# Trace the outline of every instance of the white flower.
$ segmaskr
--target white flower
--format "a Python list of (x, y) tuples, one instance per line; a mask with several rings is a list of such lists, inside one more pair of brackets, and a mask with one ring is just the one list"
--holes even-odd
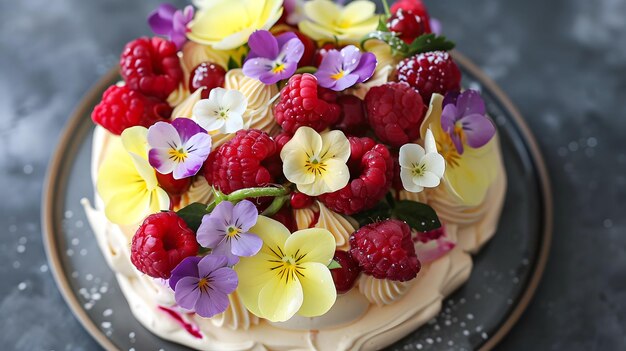
[(229, 90), (221, 88), (213, 88), (209, 94), (209, 98), (198, 101), (194, 106), (193, 111), (193, 118), (201, 127), (210, 132), (217, 131), (221, 133), (234, 133), (243, 128), (244, 124), (243, 119), (243, 115), (247, 107), (247, 99), (242, 93), (236, 90)]
[(425, 142), (425, 148), (416, 144), (406, 144), (401, 147), (399, 151), (399, 163), (401, 167), (400, 174), (403, 186), (407, 191), (416, 193), (422, 191), (425, 187), (432, 188), (438, 186), (445, 170), (445, 160), (437, 151), (435, 140), (433, 135), (429, 128), (426, 133)]

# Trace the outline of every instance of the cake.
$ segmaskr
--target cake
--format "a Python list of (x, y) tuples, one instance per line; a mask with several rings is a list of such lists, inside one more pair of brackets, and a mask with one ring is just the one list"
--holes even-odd
[(488, 116), (479, 91), (462, 88), (460, 71), (449, 52), (453, 46), (419, 0), (401, 0), (379, 15), (373, 2), (362, 0), (343, 5), (327, 0), (199, 0), (181, 10), (164, 3), (148, 16), (148, 23), (157, 36), (138, 38), (128, 43), (120, 56), (120, 81), (108, 88), (91, 114), (96, 126), (93, 138), (91, 173), (95, 190), (94, 202), (82, 202), (98, 243), (137, 321), (159, 337), (201, 350), (377, 350), (401, 339), (437, 315), (444, 299), (467, 280), (472, 270), (472, 256), (495, 234), (506, 191), (506, 180), (496, 128)]

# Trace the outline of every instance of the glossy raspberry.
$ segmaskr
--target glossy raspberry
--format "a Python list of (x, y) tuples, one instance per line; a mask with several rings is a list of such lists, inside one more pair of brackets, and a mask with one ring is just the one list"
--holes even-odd
[(174, 179), (173, 173), (166, 174), (162, 174), (158, 172), (155, 172), (159, 185), (170, 195), (181, 195), (185, 193), (190, 187), (192, 178)]
[(386, 279), (398, 281), (407, 281), (415, 278), (421, 267), (420, 263), (416, 255), (415, 248), (412, 240), (410, 227), (404, 222), (393, 219), (388, 219), (383, 221), (370, 224), (361, 228), (351, 235), (350, 240), (352, 258), (357, 261), (364, 273), (368, 274), (378, 279)]
[(342, 267), (330, 270), (337, 292), (341, 294), (348, 292), (353, 286), (361, 271), (361, 270), (358, 264), (351, 256), (349, 252), (339, 250), (335, 251), (334, 260), (338, 262)]
[(291, 210), (288, 206), (284, 206), (275, 214), (271, 218), (280, 222), (292, 233), (298, 230), (296, 221)]
[(293, 209), (299, 209), (306, 208), (312, 205), (313, 203), (313, 197), (307, 195), (303, 193), (297, 192), (295, 192), (291, 194), (290, 200), (290, 204)]
[(428, 13), (426, 7), (422, 1), (423, 0), (400, 0), (393, 3), (390, 9), (391, 13), (395, 13), (401, 9), (407, 11), (411, 11), (420, 16), (424, 16), (428, 17)]
[(152, 277), (156, 278), (169, 279), (172, 270), (185, 258), (196, 255), (198, 251), (198, 247), (195, 234), (177, 214), (173, 212), (160, 212), (151, 215), (146, 218), (133, 237), (131, 245), (131, 260), (138, 270)]
[(279, 125), (287, 132), (293, 134), (300, 126), (308, 126), (318, 131), (322, 131), (337, 121), (340, 114), (340, 107), (332, 101), (336, 99), (336, 93), (330, 91), (326, 89), (318, 88), (316, 77), (310, 74), (299, 74), (291, 77), (288, 83), (281, 91), (281, 100), (274, 106), (274, 115)]
[(274, 140), (265, 132), (253, 129), (238, 131), (233, 139), (224, 144), (210, 154), (204, 165), (204, 175), (208, 183), (226, 194), (243, 188), (263, 186), (273, 182), (276, 175), (268, 170), (266, 162), (274, 158), (277, 150)]
[(368, 92), (365, 98), (365, 102), (369, 124), (378, 138), (383, 142), (391, 146), (397, 147), (417, 139), (419, 135), (419, 129), (425, 114), (425, 107), (421, 97), (416, 91), (406, 84), (391, 82), (383, 85), (371, 88)]
[(342, 95), (337, 99), (337, 103), (341, 108), (341, 114), (338, 122), (334, 127), (342, 131), (347, 135), (356, 136), (365, 136), (369, 130), (366, 111), (364, 101), (353, 95)]
[(103, 94), (101, 102), (95, 107), (91, 114), (92, 120), (114, 134), (119, 135), (127, 128), (135, 126), (140, 126), (149, 127), (156, 122), (164, 120), (170, 117), (172, 109), (166, 102), (144, 96), (140, 92), (132, 90), (126, 86), (119, 86), (113, 85), (106, 90)]
[(183, 73), (177, 53), (176, 47), (174, 43), (158, 37), (149, 38), (142, 37), (128, 43), (125, 47), (120, 58), (120, 64), (121, 74), (127, 84), (131, 89), (140, 91), (145, 95), (163, 99), (167, 98), (169, 94), (177, 88), (183, 77)]
[(277, 153), (280, 154), (280, 152), (285, 145), (291, 140), (292, 136), (292, 135), (286, 132), (282, 132), (277, 135), (274, 138), (277, 148)]
[(190, 93), (194, 92), (201, 87), (207, 88), (202, 91), (201, 95), (202, 99), (208, 99), (211, 90), (218, 87), (224, 87), (225, 81), (226, 70), (217, 64), (210, 62), (203, 62), (194, 68), (190, 75), (188, 84)]
[(418, 91), (422, 97), (424, 103), (429, 104), (433, 93), (444, 94), (453, 91), (460, 91), (461, 73), (458, 67), (449, 54), (443, 51), (436, 51), (419, 54), (403, 60), (396, 66), (397, 74), (397, 80), (401, 82), (406, 82)]
[(343, 188), (332, 193), (324, 194), (318, 197), (327, 207), (336, 212), (349, 215), (372, 208), (384, 197), (390, 188), (393, 175), (393, 162), (387, 147), (369, 138), (350, 137), (351, 156), (348, 161), (351, 177), (350, 182)]
[(430, 33), (431, 31), (428, 16), (421, 16), (410, 10), (400, 9), (392, 15), (387, 21), (387, 26), (389, 30), (397, 34), (399, 38), (406, 42), (408, 44), (412, 43), (415, 39), (423, 34)]

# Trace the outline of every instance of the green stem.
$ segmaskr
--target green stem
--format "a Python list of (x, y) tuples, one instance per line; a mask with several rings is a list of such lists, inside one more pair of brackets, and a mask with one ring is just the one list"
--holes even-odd
[(261, 214), (262, 215), (267, 216), (271, 216), (277, 213), (283, 206), (289, 198), (290, 197), (286, 195), (284, 196), (275, 197), (270, 206), (265, 209)]
[(257, 187), (255, 188), (248, 188), (237, 190), (226, 196), (226, 200), (233, 202), (239, 201), (247, 198), (270, 197), (277, 197), (286, 195), (289, 191), (284, 187)]
[(388, 4), (387, 0), (382, 0), (382, 2), (386, 16), (389, 17), (391, 16), (390, 8)]
[(317, 72), (317, 68), (312, 66), (305, 66), (296, 70), (296, 74), (308, 73), (313, 74)]

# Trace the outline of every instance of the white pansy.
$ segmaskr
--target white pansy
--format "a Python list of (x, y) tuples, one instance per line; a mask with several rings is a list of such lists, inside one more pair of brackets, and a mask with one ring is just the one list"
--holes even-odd
[(425, 148), (417, 144), (406, 144), (401, 147), (399, 153), (399, 163), (401, 167), (400, 175), (404, 189), (415, 193), (420, 192), (425, 188), (433, 188), (438, 186), (445, 170), (445, 160), (437, 151), (435, 140), (432, 132), (428, 129), (425, 139)]
[(221, 133), (233, 133), (244, 128), (243, 115), (247, 107), (247, 99), (242, 93), (236, 90), (229, 90), (222, 88), (213, 88), (210, 93), (208, 99), (204, 99), (197, 102), (193, 108), (193, 119), (203, 128), (209, 132), (219, 131)]

